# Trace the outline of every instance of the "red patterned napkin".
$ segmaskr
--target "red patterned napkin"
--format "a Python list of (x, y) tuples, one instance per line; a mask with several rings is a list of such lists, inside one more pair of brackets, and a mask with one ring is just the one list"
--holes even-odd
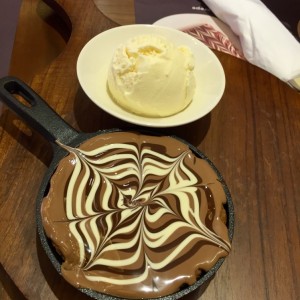
[(185, 29), (183, 31), (191, 35), (201, 41), (205, 44), (212, 49), (220, 51), (234, 56), (239, 58), (244, 59), (243, 53), (235, 46), (233, 44), (225, 34), (224, 34), (220, 31), (209, 24), (201, 24)]

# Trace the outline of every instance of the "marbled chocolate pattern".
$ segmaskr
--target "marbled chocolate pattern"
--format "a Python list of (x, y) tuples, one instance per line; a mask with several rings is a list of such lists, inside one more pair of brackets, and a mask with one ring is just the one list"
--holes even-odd
[(66, 280), (78, 287), (86, 287), (115, 296), (132, 298), (157, 297), (177, 292), (184, 283), (191, 285), (195, 282), (201, 270), (209, 270), (219, 258), (227, 255), (230, 250), (227, 228), (220, 219), (221, 212), (226, 199), (222, 186), (215, 173), (206, 161), (196, 157), (186, 145), (171, 137), (155, 137), (121, 132), (117, 132), (98, 136), (86, 142), (77, 149), (67, 147), (70, 154), (62, 160), (52, 178), (50, 190), (42, 205), (43, 224), (46, 232), (64, 258), (62, 273)]

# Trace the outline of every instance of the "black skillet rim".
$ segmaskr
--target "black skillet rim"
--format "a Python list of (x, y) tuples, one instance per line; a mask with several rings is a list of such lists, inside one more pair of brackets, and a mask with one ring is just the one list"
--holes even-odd
[[(60, 160), (67, 155), (66, 151), (54, 146), (55, 154), (51, 163), (43, 178), (38, 194), (36, 204), (36, 218), (38, 234), (43, 248), (55, 269), (61, 276), (61, 263), (59, 260), (59, 256), (56, 252), (51, 242), (44, 232), (41, 214), (41, 205), (48, 188), (50, 180)], [(228, 232), (230, 241), (232, 242), (234, 230), (234, 207), (230, 192), (221, 174), (215, 166), (208, 158), (208, 157), (197, 148), (188, 142), (174, 135), (170, 135), (170, 137), (174, 138), (185, 144), (200, 158), (206, 160), (215, 172), (223, 187), (226, 197), (227, 202), (225, 208), (227, 214)], [(144, 298), (148, 300), (172, 300), (179, 299), (199, 288), (213, 277), (224, 262), (225, 258), (221, 258), (217, 262), (211, 269), (202, 276), (193, 284), (181, 290), (170, 295), (164, 296), (157, 298)], [(116, 129), (110, 129), (108, 130), (104, 130), (94, 133), (87, 134), (85, 133), (79, 133), (78, 136), (68, 145), (75, 147), (92, 137), (104, 134), (116, 132), (123, 132), (126, 130)], [(83, 288), (78, 288), (79, 291), (94, 299), (101, 300), (128, 300), (127, 298), (123, 298), (112, 296), (89, 289)], [(162, 134), (140, 130), (131, 130), (134, 132), (155, 136), (162, 136)]]

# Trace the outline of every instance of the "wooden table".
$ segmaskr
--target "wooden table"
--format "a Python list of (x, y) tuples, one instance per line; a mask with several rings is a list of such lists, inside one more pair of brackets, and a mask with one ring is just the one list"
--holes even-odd
[[(236, 224), (232, 251), (201, 299), (227, 300), (254, 299), (299, 299), (300, 295), (300, 128), (300, 95), (284, 83), (268, 73), (246, 62), (219, 52), (215, 52), (223, 66), (227, 80), (225, 92), (219, 104), (209, 115), (191, 124), (160, 131), (178, 135), (200, 148), (215, 164), (223, 175), (230, 189), (235, 206)], [(100, 32), (115, 26), (134, 22), (132, 0), (75, 0), (46, 1), (60, 16), (55, 15), (45, 4), (35, 0), (23, 0), (10, 72), (28, 83), (69, 123), (77, 129), (86, 132), (92, 132), (103, 128), (123, 127), (127, 124), (107, 114), (92, 104), (80, 88), (76, 75), (76, 60), (81, 49), (88, 40)], [(0, 118), (0, 239), (1, 279), (8, 299), (85, 299), (83, 295), (67, 284), (55, 271), (42, 249), (36, 232), (35, 213), (35, 199), (45, 171), (51, 159), (50, 145), (37, 133), (28, 128), (14, 113), (4, 108)]]

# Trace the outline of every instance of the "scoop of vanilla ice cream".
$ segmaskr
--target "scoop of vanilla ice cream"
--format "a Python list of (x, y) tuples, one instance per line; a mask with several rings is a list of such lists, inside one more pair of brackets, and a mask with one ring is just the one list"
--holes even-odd
[(124, 44), (119, 46), (114, 53), (108, 73), (108, 89), (113, 99), (121, 106), (127, 110), (136, 114), (144, 116), (157, 117), (163, 117), (175, 114), (184, 109), (192, 100), (195, 88), (195, 80), (193, 72), (194, 68), (194, 57), (190, 49), (185, 46), (176, 46), (165, 38), (157, 35), (141, 35), (133, 38)]

